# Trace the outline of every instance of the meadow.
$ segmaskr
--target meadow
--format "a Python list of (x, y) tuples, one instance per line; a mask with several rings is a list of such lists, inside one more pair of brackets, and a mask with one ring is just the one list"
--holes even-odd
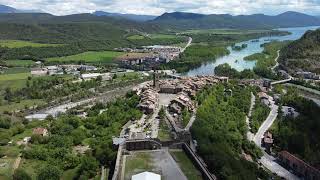
[(142, 40), (147, 38), (154, 39), (174, 39), (178, 37), (174, 35), (164, 34), (151, 34), (147, 36), (139, 35), (133, 35), (128, 37), (127, 39), (132, 40)]
[(202, 30), (189, 30), (181, 32), (180, 34), (191, 34), (189, 35), (196, 34), (219, 34), (228, 35), (243, 34), (260, 33), (266, 32), (269, 30), (248, 30), (226, 29), (204, 29)]
[(5, 64), (8, 66), (19, 67), (27, 67), (35, 65), (35, 62), (31, 60), (8, 60), (6, 62), (5, 60)]
[(109, 51), (104, 51), (98, 52), (88, 51), (90, 52), (86, 52), (79, 54), (68, 56), (63, 57), (59, 57), (49, 58), (45, 60), (48, 62), (55, 62), (59, 63), (62, 62), (77, 62), (96, 63), (112, 63), (114, 59), (115, 58), (124, 54), (123, 52)]
[(60, 46), (63, 44), (49, 44), (37, 43), (28, 41), (14, 40), (1, 40), (0, 42), (0, 46), (2, 46), (10, 48), (14, 48), (31, 47), (53, 47)]
[(26, 82), (27, 78), (31, 75), (30, 72), (24, 72), (20, 73), (4, 74), (0, 75), (0, 90), (3, 90), (8, 87), (11, 88), (16, 89), (24, 87)]

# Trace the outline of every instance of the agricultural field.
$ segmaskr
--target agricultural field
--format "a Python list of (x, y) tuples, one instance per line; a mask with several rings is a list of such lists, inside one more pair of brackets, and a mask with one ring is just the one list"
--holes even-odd
[(24, 87), (26, 82), (27, 78), (31, 75), (30, 72), (21, 72), (23, 73), (18, 73), (4, 74), (0, 75), (0, 90), (3, 90), (8, 87), (11, 88), (16, 89)]
[(178, 37), (174, 35), (162, 34), (151, 34), (147, 36), (137, 35), (133, 35), (128, 37), (127, 39), (132, 40), (142, 40), (147, 38), (154, 39), (174, 39)]
[(31, 47), (51, 47), (62, 46), (62, 44), (47, 44), (31, 42), (27, 41), (15, 40), (0, 40), (0, 46), (2, 46), (10, 48), (14, 48)]
[(191, 34), (189, 35), (196, 34), (218, 34), (229, 35), (242, 34), (259, 33), (267, 32), (269, 30), (244, 30), (228, 29), (205, 29), (203, 30), (189, 30), (181, 32), (180, 34)]
[(34, 66), (35, 64), (36, 63), (32, 60), (9, 60), (5, 61), (5, 63), (7, 66), (18, 67), (25, 67)]
[(49, 58), (48, 57), (47, 62), (55, 62), (59, 63), (64, 62), (78, 62), (80, 61), (88, 63), (112, 63), (115, 58), (124, 54), (123, 52), (107, 51), (95, 52), (89, 51), (91, 52), (86, 52), (79, 54), (69, 56), (61, 57)]

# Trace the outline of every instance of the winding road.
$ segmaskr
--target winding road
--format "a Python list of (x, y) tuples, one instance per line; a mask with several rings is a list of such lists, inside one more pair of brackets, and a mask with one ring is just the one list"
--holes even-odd
[(263, 155), (259, 161), (262, 165), (273, 173), (277, 174), (279, 176), (284, 178), (288, 180), (299, 180), (299, 178), (277, 163), (276, 158), (266, 153), (264, 149), (261, 145), (261, 140), (265, 132), (271, 127), (273, 123), (276, 119), (278, 114), (278, 107), (271, 96), (269, 96), (269, 100), (271, 104), (271, 110), (269, 115), (265, 121), (263, 123), (256, 134), (254, 135), (253, 140), (256, 145), (262, 150), (263, 154)]

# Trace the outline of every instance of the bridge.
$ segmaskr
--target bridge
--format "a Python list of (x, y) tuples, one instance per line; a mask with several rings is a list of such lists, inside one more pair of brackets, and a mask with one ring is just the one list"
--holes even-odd
[(292, 78), (291, 76), (289, 79), (282, 80), (271, 82), (271, 85), (282, 84), (289, 82), (293, 79)]

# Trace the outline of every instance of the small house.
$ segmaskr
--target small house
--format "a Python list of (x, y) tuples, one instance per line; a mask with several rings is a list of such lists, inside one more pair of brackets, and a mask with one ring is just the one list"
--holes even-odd
[(48, 136), (48, 130), (45, 128), (36, 128), (34, 129), (33, 130), (33, 134), (44, 136)]

